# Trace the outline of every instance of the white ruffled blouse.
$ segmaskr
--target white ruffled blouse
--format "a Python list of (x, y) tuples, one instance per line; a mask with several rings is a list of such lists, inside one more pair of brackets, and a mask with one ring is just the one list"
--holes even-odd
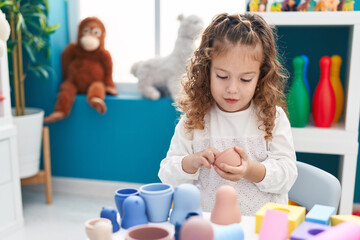
[[(273, 141), (267, 142), (264, 138), (265, 133), (258, 128), (258, 119), (256, 115), (256, 108), (252, 102), (249, 108), (243, 111), (232, 113), (224, 112), (218, 108), (216, 103), (205, 117), (205, 126), (204, 130), (195, 130), (188, 132), (184, 126), (184, 116), (179, 122), (176, 127), (167, 156), (162, 161), (160, 165), (159, 176), (162, 182), (176, 186), (185, 183), (199, 184), (201, 193), (202, 203), (202, 210), (211, 212), (215, 202), (216, 190), (223, 185), (230, 185), (234, 187), (238, 193), (238, 202), (242, 215), (254, 215), (266, 202), (271, 202), (287, 204), (289, 191), (297, 177), (296, 158), (290, 124), (288, 119), (282, 108), (277, 107), (277, 112), (273, 134)], [(202, 167), (194, 174), (189, 174), (183, 171), (182, 166), (182, 159), (186, 156), (203, 150), (210, 147), (213, 147), (221, 151), (234, 146), (242, 147), (247, 153), (250, 159), (259, 162), (265, 166), (266, 170), (266, 174), (263, 180), (257, 184), (244, 179), (235, 182), (224, 179), (217, 174), (213, 168), (209, 169)]]

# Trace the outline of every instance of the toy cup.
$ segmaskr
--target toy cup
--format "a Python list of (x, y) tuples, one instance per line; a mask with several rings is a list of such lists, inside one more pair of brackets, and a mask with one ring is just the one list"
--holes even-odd
[(235, 223), (230, 225), (219, 227), (214, 228), (214, 239), (219, 240), (244, 240), (244, 232), (240, 224)]
[(182, 225), (186, 219), (190, 215), (194, 215), (196, 214), (202, 216), (201, 205), (201, 194), (198, 186), (192, 184), (186, 183), (175, 187), (174, 194), (174, 200), (173, 209), (170, 216), (170, 222), (175, 225), (178, 224)]
[(125, 238), (125, 240), (146, 240), (150, 239), (155, 240), (173, 240), (173, 237), (167, 229), (161, 227), (155, 226), (143, 225), (139, 225), (141, 226), (136, 226), (128, 229), (128, 232)]
[(215, 162), (213, 163), (217, 166), (219, 166), (221, 163), (225, 163), (231, 166), (240, 166), (241, 164), (241, 159), (238, 153), (235, 151), (234, 147), (232, 147), (225, 150), (216, 156)]
[(139, 195), (139, 190), (135, 188), (122, 188), (115, 191), (115, 195), (114, 195), (116, 206), (120, 215), (121, 219), (123, 217), (123, 213), (122, 206), (124, 201), (128, 196), (135, 195)]
[(216, 194), (216, 201), (211, 213), (211, 222), (221, 225), (229, 225), (235, 223), (241, 223), (241, 214), (240, 209), (237, 202), (237, 192), (232, 186), (228, 185), (223, 185), (217, 189)]
[(112, 240), (112, 228), (113, 230), (112, 224), (110, 220), (105, 218), (95, 218), (89, 220), (85, 222), (85, 228), (86, 234), (89, 238), (91, 240)]
[(125, 229), (127, 229), (134, 226), (139, 225), (147, 224), (148, 223), (148, 219), (146, 214), (146, 210), (145, 203), (142, 197), (134, 195), (133, 195), (126, 198), (123, 203), (123, 217), (121, 223), (121, 227)]
[(114, 208), (110, 207), (103, 207), (100, 213), (100, 217), (102, 218), (106, 218), (110, 220), (112, 224), (113, 228), (113, 232), (117, 232), (120, 228), (120, 226), (118, 222), (117, 221), (117, 212)]
[(214, 238), (214, 231), (212, 226), (210, 222), (207, 220), (199, 216), (193, 216), (195, 217), (191, 217), (185, 221), (181, 228), (180, 233), (180, 240), (213, 240)]
[(173, 197), (173, 193), (174, 191), (171, 185), (160, 183), (154, 183), (150, 184), (144, 185), (140, 188), (140, 196), (144, 199), (146, 207), (146, 212), (150, 222), (164, 222), (168, 220), (170, 210)]

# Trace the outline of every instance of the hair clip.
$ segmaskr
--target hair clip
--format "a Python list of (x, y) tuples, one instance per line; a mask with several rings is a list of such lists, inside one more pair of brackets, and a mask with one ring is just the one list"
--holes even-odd
[(244, 21), (241, 16), (240, 14), (239, 17), (239, 22), (240, 22), (245, 25), (248, 29), (250, 31), (252, 31), (251, 25), (250, 21), (246, 19)]

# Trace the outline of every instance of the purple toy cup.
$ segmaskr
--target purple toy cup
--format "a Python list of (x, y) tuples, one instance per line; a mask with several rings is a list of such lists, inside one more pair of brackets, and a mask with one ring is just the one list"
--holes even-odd
[(125, 199), (129, 196), (135, 195), (139, 196), (139, 190), (135, 188), (120, 188), (122, 189), (118, 189), (115, 191), (114, 200), (115, 198), (115, 203), (121, 218), (123, 218), (123, 211), (122, 206)]

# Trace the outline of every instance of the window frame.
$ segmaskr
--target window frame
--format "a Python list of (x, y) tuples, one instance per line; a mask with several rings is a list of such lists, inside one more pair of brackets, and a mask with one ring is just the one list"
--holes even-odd
[[(69, 42), (77, 42), (77, 37), (78, 25), (81, 20), (80, 17), (80, 0), (72, 0), (67, 2), (68, 22), (69, 38)], [(162, 25), (161, 18), (161, 0), (154, 0), (154, 11), (155, 9), (154, 18), (154, 38), (155, 36), (154, 42), (155, 46), (154, 47), (154, 57), (158, 57), (161, 56), (161, 23)], [(124, 81), (122, 82), (116, 81), (115, 83), (120, 94), (121, 92), (132, 93), (139, 93), (137, 86), (137, 82), (128, 82)], [(245, 12), (246, 6), (246, 0), (240, 0), (238, 7), (238, 12)], [(243, 3), (240, 1), (244, 1)]]

